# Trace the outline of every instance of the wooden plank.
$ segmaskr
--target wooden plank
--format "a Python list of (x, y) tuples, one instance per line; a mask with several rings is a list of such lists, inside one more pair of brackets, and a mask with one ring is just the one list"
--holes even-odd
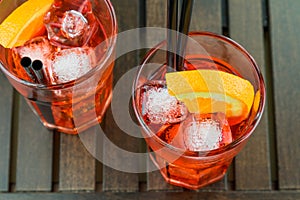
[[(165, 191), (169, 190), (176, 191), (182, 191), (182, 188), (175, 186), (172, 185), (167, 183), (162, 176), (159, 170), (155, 171), (149, 172), (147, 174), (147, 190), (150, 191)], [(154, 165), (152, 161), (149, 156), (147, 161), (148, 169), (155, 169)]]
[(139, 165), (139, 160), (126, 160), (126, 156), (125, 158), (124, 155), (120, 155), (119, 152), (116, 152), (113, 146), (117, 146), (122, 149), (129, 152), (138, 152), (139, 148), (139, 143), (140, 141), (136, 138), (128, 136), (125, 132), (121, 131), (116, 123), (114, 121), (112, 112), (110, 108), (107, 112), (104, 131), (109, 140), (109, 143), (104, 141), (103, 146), (103, 158), (105, 161), (109, 159), (111, 164), (117, 167), (112, 168), (109, 166), (103, 166), (103, 191), (133, 192), (139, 191), (139, 177), (137, 173), (132, 173), (124, 172), (118, 169), (117, 170), (118, 166), (122, 166), (126, 161), (126, 166), (133, 165)]
[[(59, 191), (93, 191), (95, 188), (95, 170), (96, 164), (95, 160), (91, 154), (90, 154), (82, 143), (78, 135), (70, 135), (61, 133), (60, 138), (60, 150), (59, 173)], [(93, 128), (79, 134), (91, 134), (91, 138), (94, 137)]]
[(1, 115), (0, 122), (0, 192), (3, 191), (8, 191), (9, 187), (9, 178), (10, 154), (11, 132), (11, 124), (12, 116), (13, 108), (12, 110), (13, 102), (13, 91), (12, 87), (2, 73), (0, 73), (0, 91), (1, 95), (0, 100), (0, 111)]
[(279, 189), (300, 189), (300, 171), (298, 166), (300, 166), (300, 147), (299, 143), (300, 137), (299, 133), (300, 125), (300, 106), (299, 102), (300, 94), (300, 78), (300, 69), (299, 65), (300, 61), (300, 45), (300, 28), (297, 24), (299, 23), (300, 19), (299, 9), (300, 5), (300, 1), (296, 0), (283, 1), (279, 0), (269, 0), (270, 24), (271, 38), (273, 73), (275, 112), (275, 124), (277, 139), (278, 167)]
[(216, 182), (199, 189), (198, 191), (200, 192), (205, 191), (224, 191), (228, 190), (228, 183), (227, 185), (228, 179), (228, 172), (222, 179)]
[(218, 0), (195, 0), (193, 9), (191, 25), (190, 30), (193, 31), (207, 31), (214, 32), (220, 34), (222, 33), (222, 1)]
[[(194, 3), (190, 31), (209, 31), (217, 33), (222, 33), (222, 2), (218, 0), (195, 0)], [(149, 27), (155, 26), (158, 27), (166, 27), (166, 1), (152, 0), (148, 0), (146, 8), (147, 8), (146, 13), (147, 13), (146, 24)], [(178, 190), (178, 187), (174, 187), (169, 185), (165, 183), (159, 171), (148, 173), (147, 180), (147, 189), (150, 190), (168, 190), (166, 189)], [(203, 188), (209, 190), (222, 190), (227, 188), (226, 179), (223, 179), (222, 181), (215, 183), (210, 186)]]
[[(139, 187), (139, 177), (137, 173), (130, 173), (124, 172), (111, 168), (108, 166), (103, 166), (103, 182), (102, 186), (103, 191), (125, 191), (129, 192), (138, 191)], [(115, 9), (119, 28), (119, 32), (139, 27), (142, 19), (140, 11), (140, 7), (143, 1), (135, 0), (125, 0), (121, 1), (117, 0), (113, 0), (112, 3)], [(115, 123), (113, 114), (111, 113), (111, 109), (108, 109), (104, 123), (104, 131), (112, 142), (116, 145), (130, 152), (138, 152), (139, 142), (136, 138), (128, 136), (125, 132), (121, 131), (117, 124)], [(114, 83), (117, 83), (122, 76), (130, 69), (138, 64), (138, 59), (137, 61), (138, 53), (136, 52), (132, 52), (117, 59), (114, 69)], [(118, 152), (114, 151), (112, 147), (105, 142), (103, 145), (103, 159), (106, 160), (110, 159), (117, 166), (122, 166), (124, 161), (121, 157), (123, 156), (118, 154)], [(124, 87), (120, 94), (113, 94), (113, 100), (116, 104), (129, 105), (129, 102), (125, 102), (121, 97), (125, 96), (131, 90), (125, 86)], [(133, 165), (137, 165), (138, 161), (131, 163)], [(123, 127), (127, 130), (131, 127)]]
[(50, 131), (45, 128), (34, 114), (27, 104), (23, 97), (20, 97), (19, 113), (18, 134), (17, 142), (16, 179), (16, 191), (51, 191), (52, 182), (51, 184), (52, 177), (52, 140), (53, 136)]
[[(251, 137), (246, 147), (240, 152), (235, 161), (235, 176), (236, 182), (235, 187), (239, 190), (262, 190), (271, 189), (270, 161), (268, 143), (268, 120), (267, 116), (268, 108), (266, 105), (264, 114), (261, 120), (260, 124)], [(246, 48), (256, 61), (263, 73), (264, 77), (266, 77), (265, 57), (264, 48), (262, 9), (262, 0), (229, 0), (229, 23), (230, 37)]]
[[(155, 0), (146, 0), (145, 13), (145, 22), (146, 22), (145, 26), (148, 27), (154, 27), (167, 28), (167, 22), (166, 18), (167, 8), (167, 1)], [(152, 44), (147, 44), (147, 46), (155, 45), (157, 44), (153, 44), (153, 41), (157, 41), (157, 38), (162, 38), (163, 41), (167, 34), (167, 31), (160, 31), (159, 33), (155, 34), (148, 34), (146, 35), (147, 41), (151, 43)], [(142, 57), (147, 53), (143, 51), (143, 55)], [(156, 42), (159, 43), (160, 41)]]
[[(190, 29), (192, 31), (206, 31), (213, 32), (218, 34), (222, 34), (222, 1), (218, 0), (195, 0), (193, 10)], [(199, 189), (199, 191), (208, 190), (226, 190), (227, 188), (227, 179), (225, 176), (223, 179), (217, 182), (203, 188)]]
[(135, 199), (150, 200), (156, 199), (173, 200), (180, 200), (187, 199), (192, 200), (197, 199), (214, 200), (218, 199), (227, 200), (255, 200), (259, 199), (270, 200), (293, 200), (300, 199), (300, 191), (274, 191), (266, 192), (250, 191), (236, 192), (232, 191), (228, 192), (218, 192), (214, 191), (210, 192), (202, 192), (200, 193), (187, 191), (183, 192), (154, 192), (132, 193), (108, 193), (110, 192), (102, 193), (39, 193), (6, 193), (0, 194), (0, 199), (11, 200), (41, 200), (39, 199), (48, 200), (107, 200), (131, 200)]
[[(167, 183), (164, 179), (159, 171), (154, 171), (152, 172), (148, 172), (147, 181), (147, 191), (160, 191), (173, 190), (171, 191), (177, 190), (179, 191), (183, 189), (179, 187), (177, 187)], [(151, 159), (150, 162), (152, 162)]]
[[(222, 33), (222, 1), (218, 0), (195, 0), (194, 3), (190, 29), (190, 31), (209, 31), (217, 33)], [(146, 0), (146, 25), (149, 27), (161, 27), (166, 28), (166, 1), (156, 0)]]
[[(146, 27), (159, 27), (166, 28), (167, 26), (166, 18), (167, 8), (167, 1), (155, 0), (147, 0), (146, 3)], [(182, 190), (179, 188), (171, 185), (167, 183), (166, 183), (161, 174), (159, 170), (155, 171), (149, 172), (147, 174), (147, 190), (150, 191), (177, 190)], [(147, 161), (147, 166), (149, 169), (153, 169), (153, 164), (151, 159), (149, 157)]]
[(166, 16), (165, 18), (166, 14), (167, 1), (155, 0), (147, 0), (146, 3), (146, 26), (149, 27), (160, 27), (165, 28), (167, 27)]

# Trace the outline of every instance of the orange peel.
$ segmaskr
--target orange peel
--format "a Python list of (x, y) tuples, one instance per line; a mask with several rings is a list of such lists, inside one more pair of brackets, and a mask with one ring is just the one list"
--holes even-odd
[(166, 74), (166, 81), (168, 90), (170, 95), (174, 96), (185, 104), (190, 112), (204, 114), (220, 112), (225, 113), (228, 120), (231, 125), (236, 124), (246, 119), (250, 112), (254, 99), (254, 89), (251, 83), (247, 80), (235, 75), (226, 72), (215, 70), (188, 70), (190, 71), (171, 72)]
[(43, 26), (43, 19), (45, 14), (52, 4), (54, 0), (28, 0), (21, 5), (12, 12), (0, 25), (0, 44), (6, 48), (10, 48), (23, 45), (27, 41), (35, 36), (39, 33)]

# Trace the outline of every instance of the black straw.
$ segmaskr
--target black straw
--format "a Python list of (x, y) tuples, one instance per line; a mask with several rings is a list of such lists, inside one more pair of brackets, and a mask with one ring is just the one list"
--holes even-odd
[(34, 60), (32, 64), (33, 69), (37, 71), (40, 71), (42, 69), (43, 65), (43, 63), (39, 60)]
[(34, 60), (32, 63), (32, 67), (35, 75), (38, 82), (38, 83), (42, 84), (46, 84), (47, 83), (46, 81), (46, 77), (43, 71), (43, 65), (42, 61), (38, 60)]
[(28, 68), (31, 64), (31, 59), (28, 57), (23, 57), (20, 62), (21, 64), (24, 68)]
[(167, 34), (167, 66), (172, 68), (172, 69), (176, 70), (176, 51), (177, 35), (176, 33), (177, 29), (178, 13), (177, 15), (178, 5), (178, 0), (168, 0), (167, 3), (167, 29), (168, 27)]
[(34, 60), (33, 63), (29, 57), (23, 57), (20, 62), (20, 63), (23, 67), (30, 78), (35, 82), (46, 85), (47, 83), (47, 78), (43, 70), (43, 65), (42, 61), (38, 60)]
[(184, 60), (185, 53), (187, 40), (187, 36), (189, 31), (190, 24), (192, 13), (193, 4), (194, 0), (183, 0), (182, 5), (181, 15), (180, 19), (179, 32), (181, 33), (183, 33), (178, 36), (178, 40), (176, 48), (177, 49), (176, 62), (177, 70), (179, 71), (183, 70)]
[(29, 77), (34, 81), (35, 81), (35, 77), (31, 69), (31, 66), (32, 62), (30, 58), (28, 57), (25, 57), (21, 58), (20, 64), (22, 65), (26, 72)]

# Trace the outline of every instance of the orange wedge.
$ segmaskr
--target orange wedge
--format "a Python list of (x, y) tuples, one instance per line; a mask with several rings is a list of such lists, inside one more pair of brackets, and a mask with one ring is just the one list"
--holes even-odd
[(250, 82), (238, 76), (225, 72), (214, 70), (192, 70), (188, 71), (172, 72), (166, 74), (166, 81), (168, 90), (170, 95), (174, 96), (180, 101), (184, 102), (190, 112), (203, 114), (219, 112), (225, 113), (229, 123), (232, 125), (240, 122), (247, 118), (253, 103), (254, 97), (254, 88)]
[(50, 7), (54, 0), (28, 0), (16, 9), (1, 23), (0, 28), (0, 43), (3, 47), (7, 48), (11, 48), (17, 46), (23, 45), (25, 42), (33, 37), (40, 31), (43, 26), (43, 19), (44, 15)]

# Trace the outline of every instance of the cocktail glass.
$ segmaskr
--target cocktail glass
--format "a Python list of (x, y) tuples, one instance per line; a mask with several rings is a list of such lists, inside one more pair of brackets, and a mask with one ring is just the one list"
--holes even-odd
[[(249, 53), (242, 47), (234, 41), (228, 38), (223, 36), (205, 32), (192, 32), (188, 40), (185, 57), (184, 70), (204, 69), (221, 71), (233, 74), (249, 81), (254, 89), (254, 98), (250, 112), (247, 118), (241, 121), (227, 121), (223, 113), (216, 113), (206, 114), (206, 117), (189, 112), (184, 104), (168, 93), (165, 76), (166, 73), (175, 70), (166, 65), (166, 42), (160, 43), (147, 54), (138, 70), (133, 86), (133, 107), (148, 147), (150, 157), (161, 173), (164, 179), (169, 183), (190, 189), (196, 189), (220, 180), (225, 174), (234, 157), (238, 154), (245, 145), (258, 123), (263, 111), (265, 100), (265, 88), (263, 78), (257, 65)], [(213, 133), (221, 129), (219, 136), (214, 138)]]
[[(45, 127), (69, 134), (76, 134), (100, 122), (111, 100), (112, 92), (113, 71), (115, 52), (117, 28), (116, 17), (112, 6), (109, 0), (78, 0), (74, 1), (64, 0), (54, 0), (55, 6), (52, 6), (44, 20), (45, 29), (43, 34), (30, 40), (20, 47), (6, 48), (0, 45), (0, 68), (13, 86), (26, 100), (29, 105)], [(38, 77), (42, 74), (36, 74), (38, 81), (33, 79), (21, 65), (21, 60), (25, 57), (29, 57), (33, 62), (36, 56), (39, 58), (43, 57), (43, 61), (44, 66), (42, 79)], [(4, 0), (1, 3), (0, 23), (25, 1), (14, 1), (14, 3)], [(75, 33), (76, 26), (84, 34), (89, 31), (89, 35), (82, 39), (77, 37), (73, 35), (66, 36), (66, 32)], [(83, 29), (84, 23), (90, 23), (94, 23), (90, 27)], [(82, 70), (77, 67), (82, 64), (86, 68)], [(87, 12), (85, 19), (80, 12)], [(71, 43), (67, 38), (71, 38), (75, 38)], [(58, 27), (64, 30), (57, 33)], [(59, 24), (62, 20), (66, 24)], [(39, 27), (31, 27), (34, 29)], [(35, 73), (40, 71), (36, 70)]]

